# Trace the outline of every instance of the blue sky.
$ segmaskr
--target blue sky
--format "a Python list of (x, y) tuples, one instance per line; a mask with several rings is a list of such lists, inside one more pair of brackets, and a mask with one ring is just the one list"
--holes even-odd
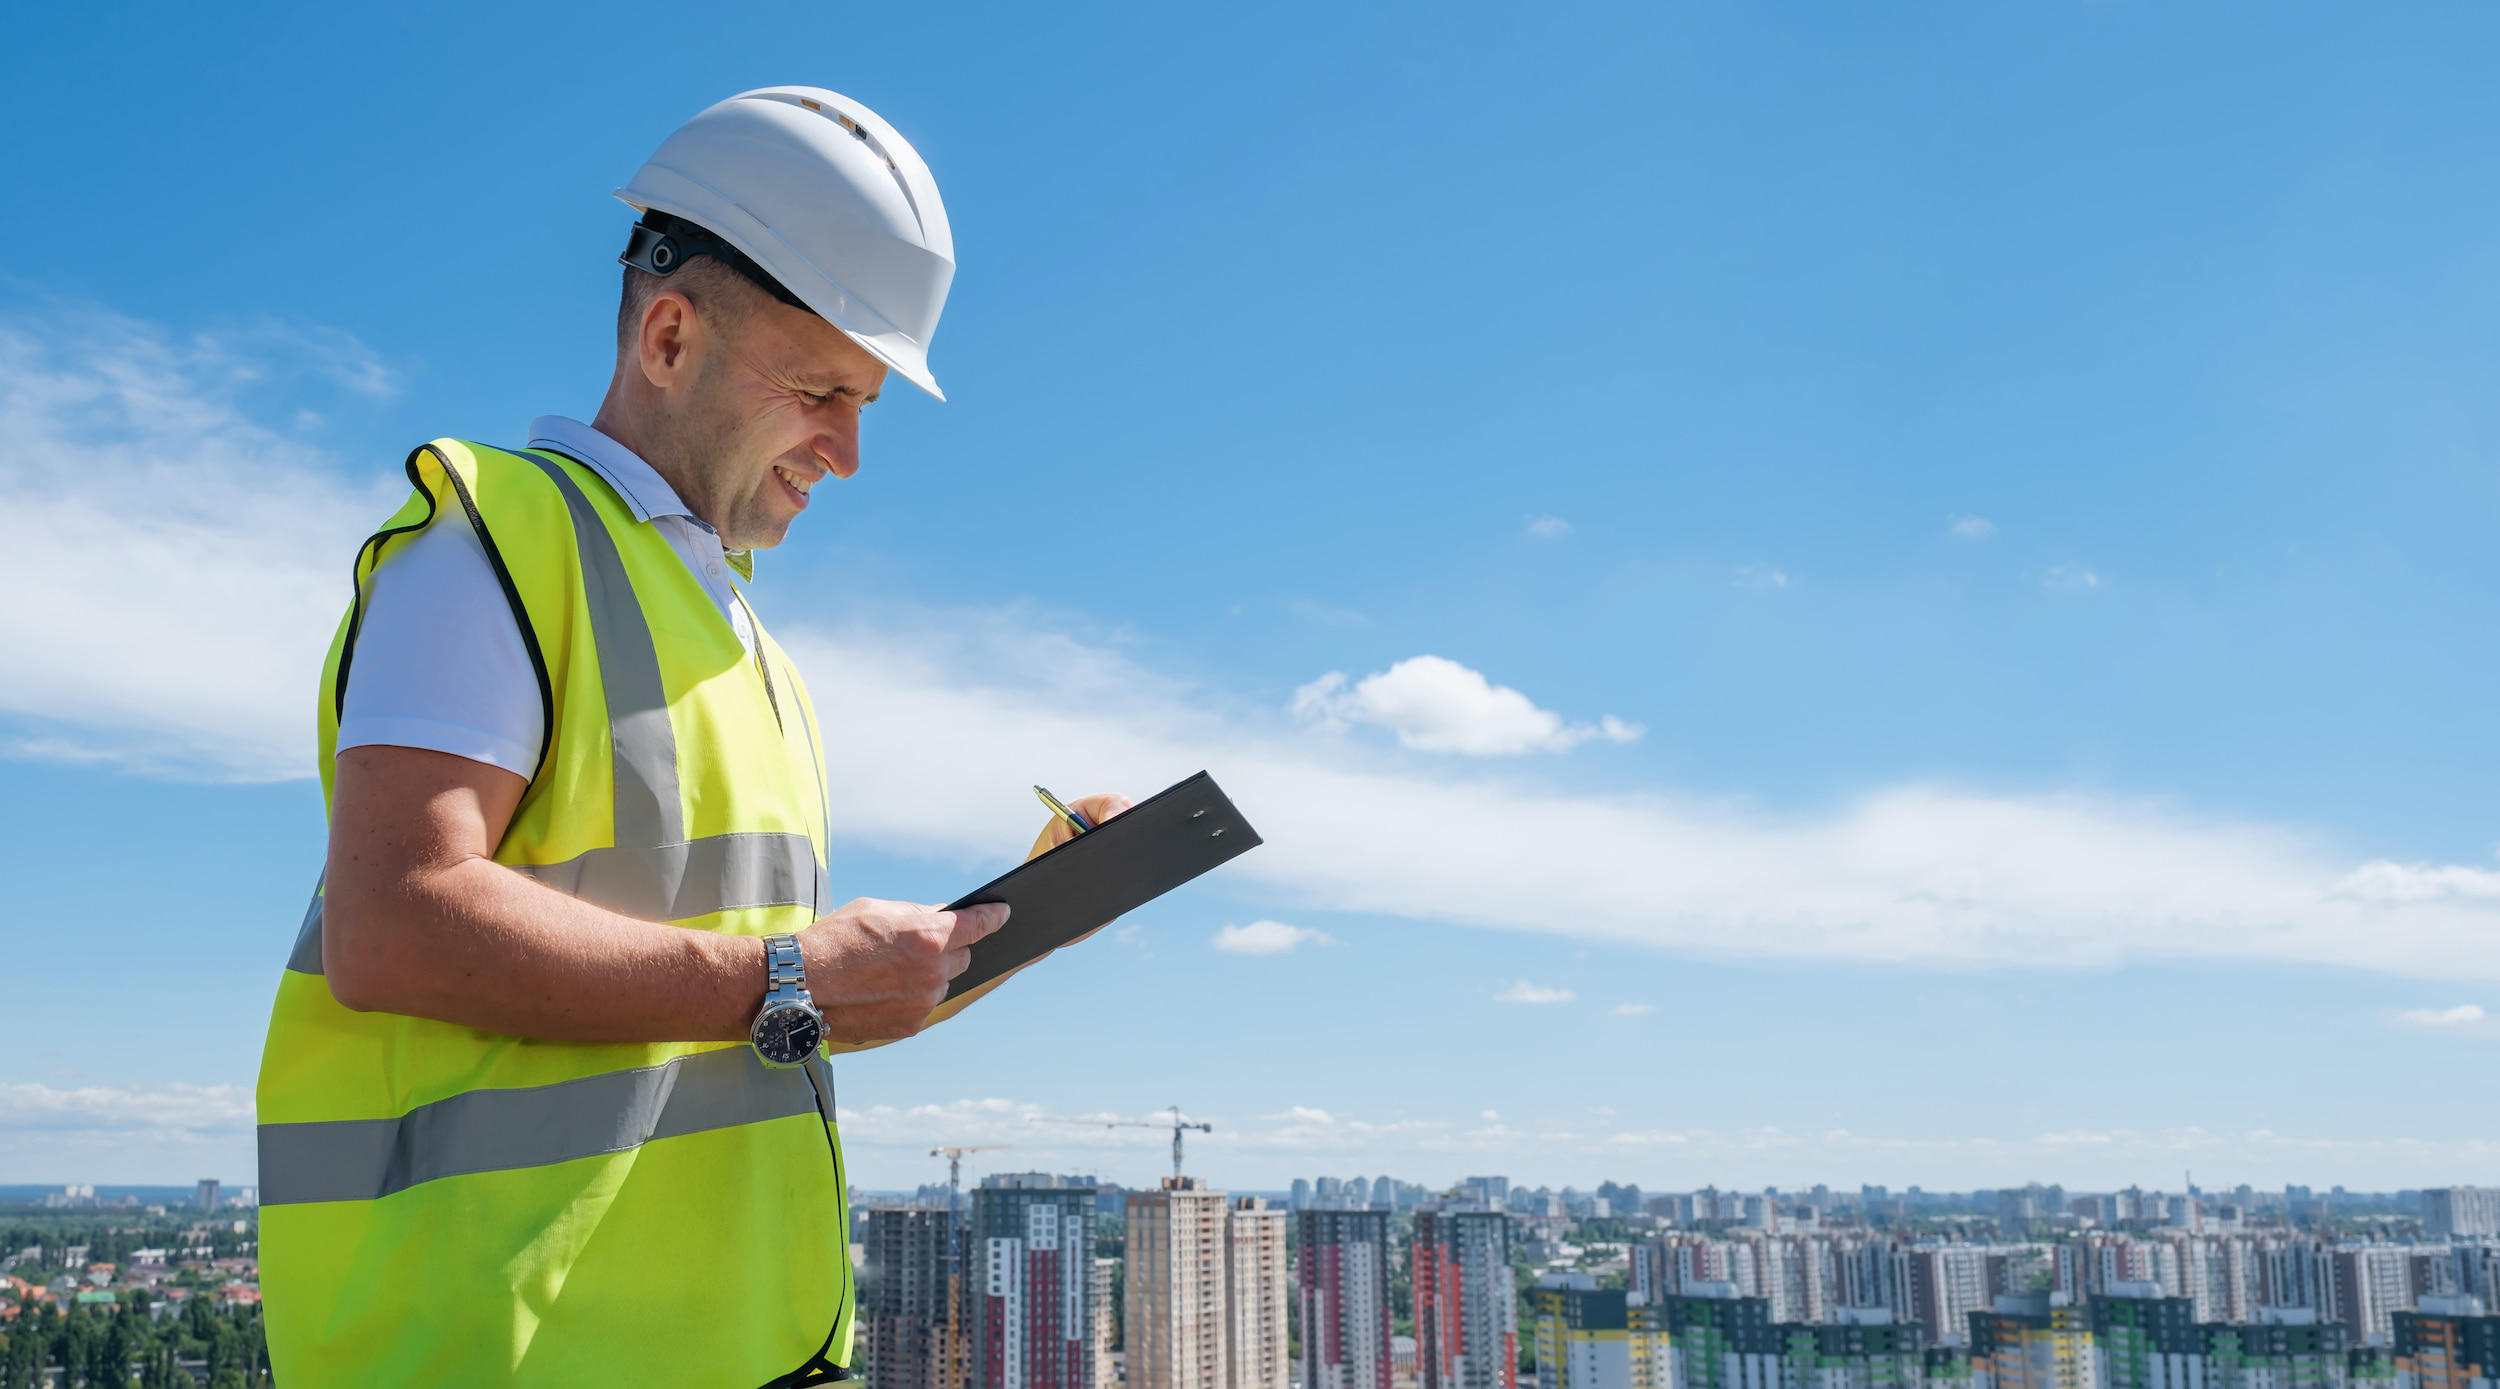
[(872, 1186), (930, 1180), (935, 1142), (1011, 1142), (995, 1161), (1150, 1179), (1162, 1140), (1032, 1121), (1180, 1104), (1218, 1123), (1194, 1166), (1252, 1188), (1325, 1172), (1651, 1186), (2340, 1183), (2362, 1188), (2500, 1180), (2500, 1143), (2468, 1103), (2500, 1043), (2500, 744), (2490, 734), (2500, 513), (2500, 155), (2489, 8), (2106, 4), (1237, 10), (715, 7), (166, 10), (57, 7), (22, 18), (0, 63), (14, 174), (0, 237), (1, 744), (10, 904), (0, 919), (0, 1181), (249, 1179), (249, 1090), (268, 998), (321, 852), (310, 691), (355, 539), (396, 503), (398, 458), (431, 436), (512, 440), (536, 413), (591, 414), (608, 372), (624, 180), (676, 122), (742, 87), (807, 81), (865, 99), (916, 142), (945, 191), (962, 265), (932, 359), (950, 404), (895, 389), (871, 412), (865, 466), (759, 565), (758, 608), (809, 668), (844, 787), (836, 883), (858, 894), (942, 899), (996, 870), (1031, 834), (1029, 784), (1145, 791), (1209, 767), (1271, 842), (927, 1037), (842, 1067), (855, 1169)]

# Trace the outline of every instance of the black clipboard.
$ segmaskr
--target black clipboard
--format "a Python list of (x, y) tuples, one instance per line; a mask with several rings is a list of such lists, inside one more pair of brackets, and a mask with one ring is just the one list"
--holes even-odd
[(950, 903), (949, 910), (1002, 901), (1011, 907), (1010, 919), (1000, 931), (972, 946), (970, 968), (951, 982), (949, 1001), (989, 984), (1263, 843), (1260, 837), (1207, 772), (1201, 771)]

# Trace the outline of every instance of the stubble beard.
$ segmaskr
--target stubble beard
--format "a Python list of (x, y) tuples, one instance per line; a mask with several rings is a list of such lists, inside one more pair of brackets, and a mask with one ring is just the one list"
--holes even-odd
[(689, 509), (717, 531), (725, 549), (736, 551), (775, 546), (781, 538), (761, 512), (755, 478), (740, 467), (744, 430), (720, 355), (706, 361), (697, 383), (696, 397), (685, 414), (671, 422), (665, 444), (690, 495), (680, 496)]

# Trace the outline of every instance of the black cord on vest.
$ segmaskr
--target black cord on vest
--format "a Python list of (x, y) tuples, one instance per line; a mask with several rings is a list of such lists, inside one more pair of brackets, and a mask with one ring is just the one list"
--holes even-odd
[(352, 599), (345, 633), (331, 691), (334, 719), (343, 717), (345, 695), (367, 599), (363, 575), (366, 556), (372, 552), (378, 565), (380, 551), (392, 537), (420, 532), (430, 525), (439, 507), (437, 496), (426, 486), (417, 464), (418, 457), (432, 450), (423, 445), (407, 456), (403, 469), (417, 492), (425, 498), (427, 508), (424, 517), (406, 526), (385, 529), (371, 536), (360, 546), (351, 570)]
[[(796, 1369), (766, 1382), (760, 1389), (793, 1389), (856, 1379), (851, 1369), (831, 1362), (829, 1352), (840, 1327), (841, 1312), (837, 1306), (834, 1323), (820, 1347)], [(802, 1068), (815, 1095), (833, 1165), (837, 1193), (845, 1193), (844, 1176), (838, 1147), (834, 1135), (834, 1101), (830, 1091), (829, 1062), (819, 1056)], [(848, 1229), (839, 1232), (844, 1277), (848, 1279)], [(823, 1078), (818, 1075), (821, 1065), (827, 1073)]]

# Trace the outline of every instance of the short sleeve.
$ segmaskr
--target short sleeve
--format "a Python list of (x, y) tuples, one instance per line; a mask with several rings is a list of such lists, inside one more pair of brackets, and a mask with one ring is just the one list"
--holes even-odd
[(414, 747), (464, 757), (528, 777), (534, 774), (545, 729), (537, 678), (511, 607), (474, 531), (457, 514), (427, 529), (376, 570), (353, 654), (337, 742), (338, 750), (370, 745)]

